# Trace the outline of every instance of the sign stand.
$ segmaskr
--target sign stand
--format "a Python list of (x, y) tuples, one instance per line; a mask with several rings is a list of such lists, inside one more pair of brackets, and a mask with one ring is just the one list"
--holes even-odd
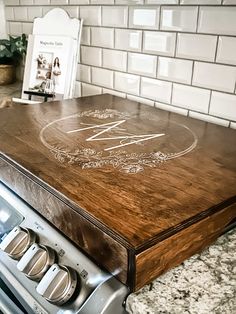
[(48, 101), (48, 98), (55, 99), (67, 99), (73, 97), (76, 76), (76, 72), (79, 55), (79, 50), (82, 26), (83, 21), (75, 18), (70, 18), (66, 11), (60, 8), (55, 8), (50, 11), (42, 18), (36, 18), (34, 21), (33, 34), (29, 35), (22, 92), (22, 102), (27, 99), (27, 102), (41, 100)]

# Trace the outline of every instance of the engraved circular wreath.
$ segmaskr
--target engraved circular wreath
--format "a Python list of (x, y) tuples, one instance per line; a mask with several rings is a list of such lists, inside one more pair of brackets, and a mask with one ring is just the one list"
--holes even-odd
[(139, 117), (126, 112), (121, 112), (111, 109), (103, 110), (91, 110), (58, 119), (46, 125), (40, 132), (40, 138), (42, 142), (51, 152), (57, 160), (63, 163), (76, 164), (80, 165), (82, 169), (93, 168), (98, 168), (106, 166), (111, 166), (127, 173), (137, 173), (144, 170), (147, 167), (156, 167), (162, 162), (185, 155), (196, 147), (197, 143), (197, 137), (187, 126), (166, 120), (153, 118), (149, 115)]

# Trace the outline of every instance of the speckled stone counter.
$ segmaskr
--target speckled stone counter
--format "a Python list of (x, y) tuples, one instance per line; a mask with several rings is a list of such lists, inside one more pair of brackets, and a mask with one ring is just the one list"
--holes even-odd
[(227, 314), (236, 314), (236, 227), (230, 231), (222, 236), (211, 246), (200, 254), (195, 255), (180, 265), (160, 277), (139, 291), (130, 295), (127, 300), (126, 308), (129, 313), (138, 314)]

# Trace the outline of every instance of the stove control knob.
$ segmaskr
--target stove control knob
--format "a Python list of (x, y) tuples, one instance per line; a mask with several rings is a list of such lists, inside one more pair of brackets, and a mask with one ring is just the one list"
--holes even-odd
[(18, 263), (17, 268), (22, 272), (29, 278), (33, 280), (40, 280), (46, 272), (51, 265), (55, 263), (55, 251), (49, 247), (48, 247), (34, 243), (26, 252), (22, 257)]
[(1, 243), (0, 245), (0, 249), (7, 253), (11, 258), (18, 260), (36, 240), (37, 237), (35, 233), (31, 229), (23, 228), (18, 226), (13, 228), (11, 232), (7, 235)]
[(38, 285), (36, 291), (48, 301), (52, 303), (57, 305), (61, 305), (68, 301), (72, 296), (75, 291), (77, 284), (77, 274), (75, 270), (69, 267), (63, 265), (53, 264), (44, 276)]

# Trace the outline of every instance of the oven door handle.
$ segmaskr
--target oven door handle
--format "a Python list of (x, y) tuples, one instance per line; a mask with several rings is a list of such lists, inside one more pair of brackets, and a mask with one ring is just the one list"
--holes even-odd
[(22, 311), (11, 299), (2, 289), (0, 286), (0, 310), (5, 314), (10, 314), (14, 313), (21, 314), (25, 314)]

